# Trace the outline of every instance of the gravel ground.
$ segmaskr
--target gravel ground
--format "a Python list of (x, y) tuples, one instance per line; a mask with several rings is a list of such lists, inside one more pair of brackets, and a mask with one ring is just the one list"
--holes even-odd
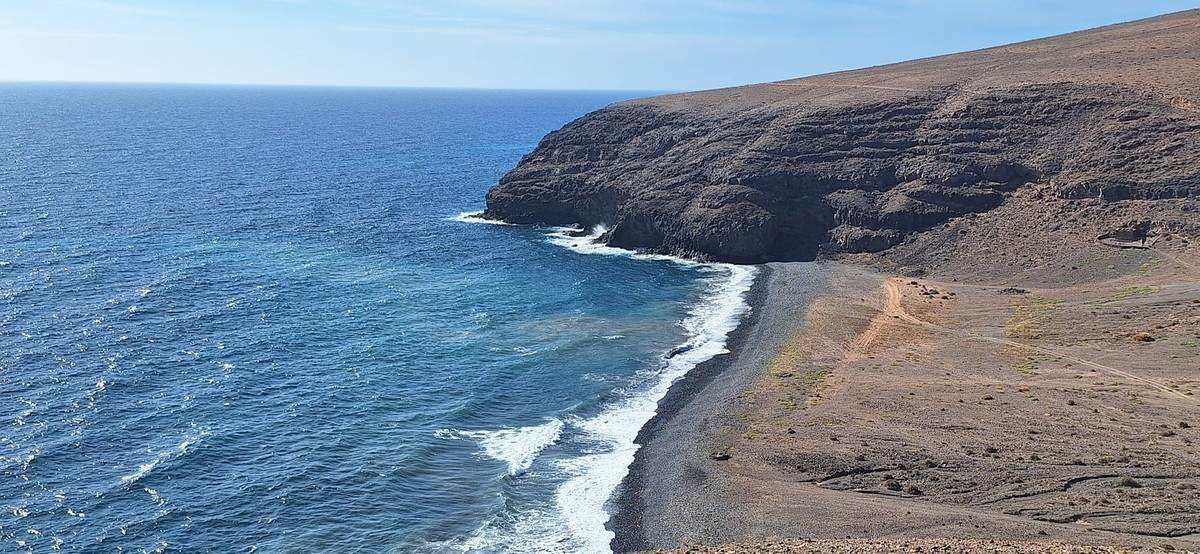
[(806, 540), (787, 540), (767, 541), (760, 543), (736, 545), (683, 547), (676, 550), (658, 550), (659, 553), (716, 554), (771, 553), (820, 553), (824, 554), (853, 553), (955, 554), (960, 553), (1018, 554), (1110, 554), (1140, 552), (1165, 552), (1169, 550), (1158, 548), (1137, 549), (1101, 546), (1084, 546), (1042, 542), (1015, 542), (965, 539), (852, 539)]
[[(677, 544), (689, 539), (717, 542), (744, 540), (746, 529), (757, 524), (724, 512), (723, 505), (714, 499), (734, 498), (738, 494), (726, 473), (720, 472), (713, 454), (725, 447), (729, 432), (737, 432), (728, 415), (735, 397), (755, 381), (786, 340), (803, 322), (803, 314), (810, 301), (824, 289), (824, 270), (820, 264), (803, 262), (762, 265), (748, 297), (752, 310), (728, 339), (729, 354), (719, 355), (691, 370), (685, 377), (676, 382), (659, 405), (657, 414), (641, 431), (637, 440), (641, 447), (615, 499), (617, 509), (609, 525), (615, 532), (614, 551), (625, 552)], [(705, 529), (703, 536), (694, 533), (699, 529)]]

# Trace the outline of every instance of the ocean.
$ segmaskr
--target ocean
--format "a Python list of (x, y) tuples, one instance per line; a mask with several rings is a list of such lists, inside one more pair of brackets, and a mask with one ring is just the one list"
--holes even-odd
[(609, 543), (607, 502), (634, 457), (633, 439), (673, 380), (725, 348), (725, 336), (737, 325), (753, 275), (750, 268), (692, 263), (609, 248), (563, 229), (481, 223), (469, 214), (482, 209), (484, 193), (548, 132), (593, 109), (644, 93), (33, 84), (0, 84), (0, 450), (0, 550), (139, 552), (605, 552)]

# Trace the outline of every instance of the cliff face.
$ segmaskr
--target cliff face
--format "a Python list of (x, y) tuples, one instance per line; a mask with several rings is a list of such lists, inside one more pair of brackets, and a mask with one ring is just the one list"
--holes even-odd
[(960, 216), (996, 209), (1021, 188), (1033, 186), (1082, 210), (1092, 202), (1159, 201), (1200, 195), (1200, 9), (1151, 19), (998, 48), (796, 80), (622, 102), (587, 115), (550, 134), (488, 193), (486, 217), (521, 223), (608, 225), (607, 242), (619, 246), (739, 262), (812, 259), (821, 254), (883, 251)]

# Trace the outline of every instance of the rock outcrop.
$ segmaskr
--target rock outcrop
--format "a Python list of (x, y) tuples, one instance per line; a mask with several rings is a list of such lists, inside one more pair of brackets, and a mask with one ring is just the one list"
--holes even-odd
[(882, 251), (941, 228), (949, 220), (998, 208), (1023, 187), (1035, 186), (1081, 210), (1096, 202), (1158, 202), (1200, 195), (1200, 9), (986, 50), (780, 82), (627, 101), (587, 115), (550, 134), (488, 193), (485, 217), (520, 223), (607, 225), (606, 242), (618, 246), (736, 262), (812, 259), (837, 253)]

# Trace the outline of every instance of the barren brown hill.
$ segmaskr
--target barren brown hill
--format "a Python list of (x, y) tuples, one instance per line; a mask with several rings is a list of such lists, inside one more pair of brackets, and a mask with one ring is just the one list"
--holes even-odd
[[(823, 255), (890, 250), (905, 243), (922, 258), (950, 258), (955, 245), (946, 222), (1002, 207), (1023, 195), (1052, 200), (1054, 221), (1083, 223), (1054, 230), (1059, 236), (1099, 232), (1135, 242), (1156, 234), (1196, 235), (1194, 198), (1200, 193), (1200, 9), (985, 50), (786, 81), (628, 101), (591, 113), (550, 134), (488, 193), (486, 217), (516, 222), (608, 226), (605, 239), (614, 245), (739, 262), (813, 259)], [(1019, 216), (1043, 203), (1028, 202), (1000, 213)], [(1013, 248), (1032, 246), (1014, 240)]]

